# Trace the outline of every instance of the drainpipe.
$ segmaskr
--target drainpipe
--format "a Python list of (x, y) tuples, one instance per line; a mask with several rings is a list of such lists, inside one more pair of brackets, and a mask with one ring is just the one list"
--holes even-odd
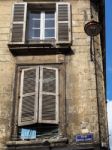
[(99, 109), (100, 105), (99, 107), (99, 101), (98, 88), (98, 83), (97, 70), (96, 57), (96, 52), (94, 42), (94, 36), (93, 39), (93, 44), (94, 54), (94, 58), (95, 70), (96, 84), (96, 90), (97, 100), (97, 104), (98, 118), (98, 122), (99, 132), (99, 136), (100, 150), (101, 148), (101, 133), (100, 120), (100, 113)]

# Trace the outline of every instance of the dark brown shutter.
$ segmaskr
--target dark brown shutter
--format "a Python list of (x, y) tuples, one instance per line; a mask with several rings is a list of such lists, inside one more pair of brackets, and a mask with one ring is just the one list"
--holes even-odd
[(61, 3), (57, 3), (56, 5), (56, 9), (57, 21), (56, 19), (57, 25), (57, 30), (56, 28), (57, 32), (57, 37), (56, 41), (57, 39), (57, 44), (71, 43), (71, 15), (70, 4), (68, 3), (59, 2)]
[(40, 84), (39, 101), (39, 122), (42, 123), (48, 123), (57, 124), (59, 119), (58, 117), (59, 115), (58, 106), (59, 108), (58, 98), (59, 100), (58, 95), (58, 70), (57, 68), (41, 67), (40, 70)]
[(13, 11), (12, 26), (11, 41), (11, 43), (19, 43), (17, 44), (21, 43), (24, 43), (25, 41), (25, 36), (26, 22), (27, 5), (27, 3), (15, 3), (14, 6)]
[(21, 74), (21, 78), (20, 93), (19, 111), (18, 114), (19, 114), (18, 119), (18, 124), (19, 126), (23, 125), (27, 125), (32, 124), (37, 122), (38, 108), (38, 89), (39, 73), (39, 68), (37, 67), (35, 68), (23, 69)]

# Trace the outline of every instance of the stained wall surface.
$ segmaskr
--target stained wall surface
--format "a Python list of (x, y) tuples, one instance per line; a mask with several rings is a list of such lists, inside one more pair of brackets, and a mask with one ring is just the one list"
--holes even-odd
[[(67, 55), (59, 54), (55, 55), (33, 56), (13, 56), (10, 51), (8, 47), (9, 36), (11, 31), (10, 26), (11, 25), (12, 7), (14, 2), (20, 2), (20, 0), (0, 0), (0, 150), (6, 149), (6, 142), (10, 140), (10, 135), (12, 127), (11, 125), (14, 95), (15, 68), (17, 64), (35, 64), (60, 63), (65, 66), (65, 83), (66, 81), (65, 92), (62, 94), (65, 95), (64, 100), (66, 102), (62, 110), (64, 110), (62, 118), (62, 124), (60, 125), (62, 133), (63, 135), (65, 131), (70, 142), (72, 142), (74, 137), (79, 134), (93, 133), (95, 143), (99, 143), (99, 139), (101, 138), (102, 142), (106, 142), (107, 137), (107, 133), (105, 133), (106, 129), (106, 116), (105, 95), (104, 80), (103, 76), (102, 57), (100, 42), (100, 37), (95, 38), (96, 55), (93, 62), (91, 61), (90, 50), (90, 37), (87, 36), (84, 31), (84, 26), (90, 19), (90, 0), (68, 0), (71, 4), (72, 12), (72, 45), (71, 47), (73, 54)], [(101, 135), (99, 135), (99, 123), (101, 123)], [(95, 60), (97, 60), (97, 67), (97, 71), (95, 71)], [(99, 86), (96, 88), (96, 79)], [(101, 115), (98, 118), (98, 113)], [(95, 14), (97, 19), (97, 12), (96, 14)], [(96, 78), (96, 74), (99, 76)], [(99, 102), (97, 101), (99, 96)]]

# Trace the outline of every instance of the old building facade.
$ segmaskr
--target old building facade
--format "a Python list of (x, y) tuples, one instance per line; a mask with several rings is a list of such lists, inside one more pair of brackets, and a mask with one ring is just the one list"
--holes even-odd
[[(102, 0), (99, 1), (95, 0), (0, 0), (0, 150), (23, 150), (21, 149), (30, 150), (28, 149), (36, 150), (40, 149), (44, 150), (51, 149), (81, 149), (89, 149), (93, 150), (108, 149), (108, 136), (106, 112), (105, 87), (105, 60), (103, 24), (103, 13), (104, 5)], [(91, 20), (91, 14), (95, 20), (101, 23), (102, 27), (101, 33), (93, 38), (92, 42), (91, 44), (91, 39), (84, 31), (84, 27), (87, 22)]]

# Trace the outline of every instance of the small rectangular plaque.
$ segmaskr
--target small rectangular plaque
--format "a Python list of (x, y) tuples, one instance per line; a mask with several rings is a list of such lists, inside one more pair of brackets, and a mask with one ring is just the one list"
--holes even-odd
[(93, 134), (91, 133), (89, 133), (85, 135), (76, 135), (76, 139), (75, 137), (76, 141), (77, 142), (86, 142), (93, 141)]

